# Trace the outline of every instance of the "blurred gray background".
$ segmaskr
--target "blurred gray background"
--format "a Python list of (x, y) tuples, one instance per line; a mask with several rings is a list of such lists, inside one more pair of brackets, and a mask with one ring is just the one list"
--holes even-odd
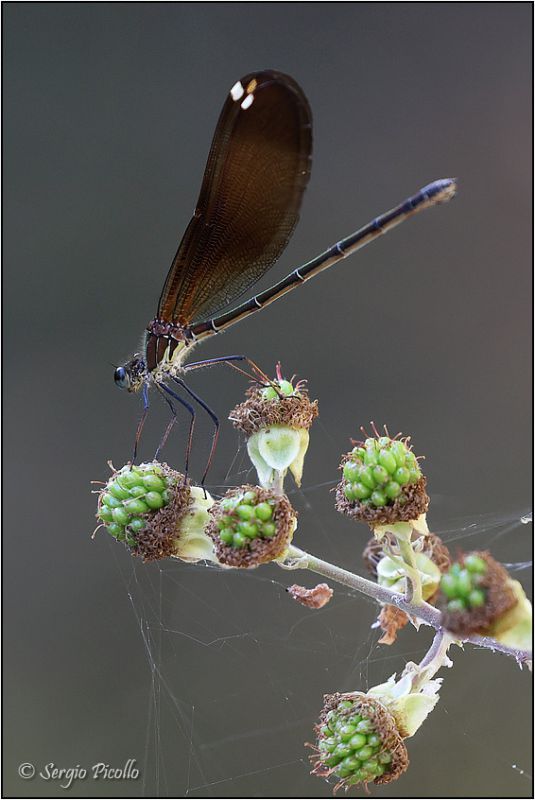
[[(229, 87), (246, 72), (269, 67), (288, 72), (302, 84), (313, 108), (315, 144), (312, 177), (294, 239), (263, 287), (437, 177), (460, 176), (459, 198), (418, 218), (197, 351), (199, 358), (245, 352), (269, 371), (280, 358), (286, 372), (308, 378), (311, 395), (320, 399), (321, 417), (312, 432), (302, 491), (290, 495), (301, 514), (296, 544), (358, 571), (367, 531), (334, 513), (330, 489), (350, 436), (371, 419), (412, 434), (416, 451), (424, 454), (432, 501), (428, 520), (455, 548), (490, 547), (498, 559), (513, 564), (531, 558), (531, 527), (518, 521), (530, 504), (531, 5), (527, 3), (318, 3), (4, 4), (4, 11), (4, 309), (5, 793), (12, 796), (330, 797), (332, 786), (308, 775), (306, 748), (325, 692), (369, 688), (424, 654), (431, 630), (405, 631), (394, 648), (377, 646), (372, 603), (341, 590), (324, 610), (315, 613), (292, 603), (283, 589), (296, 580), (313, 585), (313, 579), (268, 567), (243, 575), (171, 562), (143, 567), (101, 530), (92, 541), (95, 505), (89, 481), (108, 476), (107, 459), (121, 466), (130, 456), (141, 401), (114, 388), (112, 367), (130, 355), (154, 313), (162, 281), (194, 206), (215, 122)], [(410, 744), (411, 769), (397, 784), (372, 790), (375, 797), (530, 797), (530, 676), (505, 657), (469, 648), (453, 652), (455, 668), (446, 675), (440, 704)], [(21, 780), (19, 763), (88, 768), (99, 761), (119, 768), (131, 757), (142, 773), (137, 781), (78, 780), (66, 791), (53, 780)], [(247, 386), (244, 378), (220, 366), (191, 376), (191, 384), (224, 419)], [(243, 443), (227, 422), (209, 481), (215, 492), (248, 478)], [(167, 420), (166, 408), (155, 398), (141, 453), (150, 459)], [(199, 477), (208, 451), (210, 427), (202, 421), (196, 441), (193, 475)], [(181, 468), (184, 423), (166, 448), (165, 459)], [(514, 573), (529, 590), (529, 569)]]

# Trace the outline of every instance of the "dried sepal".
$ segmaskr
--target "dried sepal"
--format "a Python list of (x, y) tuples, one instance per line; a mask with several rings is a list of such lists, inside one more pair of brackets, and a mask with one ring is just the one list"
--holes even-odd
[(288, 587), (287, 591), (292, 598), (302, 605), (312, 609), (319, 609), (325, 606), (331, 599), (333, 595), (333, 590), (325, 583), (320, 583), (312, 588), (307, 588), (298, 584), (294, 584)]
[(403, 493), (390, 504), (380, 507), (375, 507), (367, 503), (348, 500), (345, 494), (344, 480), (338, 484), (336, 492), (336, 510), (357, 521), (363, 522), (374, 528), (378, 525), (391, 525), (401, 522), (413, 522), (426, 513), (429, 505), (429, 498), (426, 492), (426, 476), (421, 476), (417, 482), (405, 487)]
[(409, 623), (409, 618), (408, 614), (400, 609), (396, 606), (389, 604), (384, 604), (381, 608), (377, 623), (383, 632), (383, 636), (378, 641), (379, 644), (391, 645), (397, 640), (397, 632), (405, 627)]

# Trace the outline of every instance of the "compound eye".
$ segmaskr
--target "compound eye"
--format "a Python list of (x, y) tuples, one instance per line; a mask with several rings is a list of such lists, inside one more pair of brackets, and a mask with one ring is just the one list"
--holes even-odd
[(129, 375), (127, 371), (124, 367), (117, 367), (114, 373), (114, 380), (116, 384), (119, 388), (126, 389), (130, 388), (130, 379)]

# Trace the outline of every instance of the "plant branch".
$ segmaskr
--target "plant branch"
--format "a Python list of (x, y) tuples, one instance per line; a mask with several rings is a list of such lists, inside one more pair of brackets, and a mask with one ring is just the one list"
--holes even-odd
[(406, 595), (406, 599), (414, 605), (420, 606), (423, 602), (422, 589), (420, 575), (416, 565), (415, 557), (411, 542), (401, 536), (395, 536), (401, 557), (405, 565), (405, 571), (408, 577), (408, 583)]
[[(292, 545), (288, 549), (285, 562), (278, 562), (281, 567), (288, 569), (307, 569), (320, 575), (364, 594), (374, 599), (378, 602), (392, 605), (397, 607), (424, 623), (433, 627), (438, 631), (442, 630), (441, 619), (441, 613), (435, 608), (426, 602), (416, 605), (406, 600), (403, 595), (314, 556)], [(454, 639), (459, 645), (467, 642), (476, 646), (500, 652), (513, 657), (520, 664), (532, 661), (532, 651), (524, 651), (506, 646), (489, 637), (473, 635), (460, 640)]]

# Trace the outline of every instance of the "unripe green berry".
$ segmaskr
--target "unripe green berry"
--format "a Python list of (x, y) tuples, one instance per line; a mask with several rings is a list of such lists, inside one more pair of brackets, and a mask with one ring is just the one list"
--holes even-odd
[(98, 512), (98, 516), (102, 521), (107, 522), (113, 522), (113, 516), (112, 509), (108, 507), (103, 505)]
[(220, 534), (219, 535), (221, 539), (225, 544), (229, 545), (233, 545), (233, 540), (234, 534), (232, 529), (227, 527), (220, 530)]
[(146, 525), (145, 520), (138, 518), (134, 518), (129, 521), (128, 527), (135, 533), (137, 533), (143, 529)]
[(266, 522), (261, 525), (260, 530), (262, 537), (270, 538), (274, 535), (276, 531), (276, 527), (274, 523), (270, 522)]
[(401, 488), (399, 484), (395, 481), (390, 481), (386, 486), (384, 490), (386, 495), (390, 499), (395, 499), (401, 492)]
[(129, 496), (132, 497), (136, 498), (137, 497), (141, 497), (145, 495), (147, 491), (145, 487), (141, 484), (140, 484), (133, 486), (129, 491)]
[(342, 758), (352, 755), (352, 749), (348, 744), (344, 742), (340, 742), (336, 747), (334, 751), (334, 755), (336, 755)]
[(125, 509), (121, 506), (122, 507), (115, 508), (112, 513), (114, 522), (122, 526), (124, 526), (129, 522), (130, 516)]
[(388, 482), (390, 476), (386, 469), (383, 466), (379, 465), (374, 467), (372, 471), (373, 475), (376, 485), (381, 486)]
[(454, 599), (457, 594), (457, 581), (456, 576), (452, 574), (447, 573), (442, 576), (440, 583), (440, 587), (442, 591), (448, 599)]
[[(358, 750), (363, 747), (367, 744), (367, 736), (363, 733), (355, 733), (351, 738), (349, 742), (351, 746), (356, 750)], [(355, 728), (356, 731), (356, 725)]]
[(266, 386), (268, 387), (264, 387), (262, 391), (262, 395), (263, 399), (268, 400), (275, 400), (278, 396), (277, 392), (273, 386)]
[(347, 461), (344, 466), (343, 471), (344, 478), (348, 481), (352, 483), (356, 482), (359, 478), (359, 467), (357, 463), (352, 461)]
[(354, 490), (354, 486), (356, 486), (356, 484), (346, 484), (344, 488), (344, 493), (346, 498), (351, 502), (356, 500), (357, 496)]
[(149, 473), (143, 476), (142, 482), (146, 489), (150, 491), (162, 492), (166, 488), (166, 484), (164, 480), (158, 475)]
[(102, 503), (112, 509), (120, 507), (123, 503), (121, 501), (110, 494), (104, 494), (102, 497)]
[(255, 514), (255, 511), (251, 505), (245, 504), (242, 503), (236, 507), (235, 511), (238, 516), (241, 520), (247, 521), (253, 518)]
[(118, 538), (124, 535), (124, 527), (116, 523), (113, 522), (106, 526), (108, 531), (114, 538)]
[(142, 476), (137, 472), (131, 470), (127, 470), (129, 471), (122, 472), (118, 474), (117, 478), (119, 482), (124, 488), (129, 489), (136, 485), (142, 484)]
[(107, 489), (114, 497), (120, 500), (123, 500), (129, 497), (129, 493), (127, 489), (124, 488), (116, 481), (108, 484)]
[(365, 499), (369, 498), (371, 494), (371, 490), (362, 483), (356, 483), (352, 485), (352, 490), (354, 497), (353, 499), (365, 500)]
[(238, 532), (237, 532), (233, 534), (233, 540), (232, 542), (233, 546), (238, 547), (242, 547), (246, 545), (247, 541), (247, 537), (245, 537), (242, 533)]
[(483, 590), (477, 588), (472, 590), (468, 596), (468, 600), (469, 604), (472, 608), (483, 606), (485, 603), (485, 594)]
[(373, 491), (376, 485), (373, 475), (372, 470), (369, 466), (365, 466), (360, 468), (359, 473), (359, 482), (365, 486)]
[(124, 504), (124, 508), (131, 514), (140, 514), (147, 513), (149, 509), (148, 505), (145, 502), (138, 498), (137, 498), (126, 501)]
[(266, 502), (262, 502), (257, 505), (254, 510), (254, 513), (257, 518), (264, 522), (266, 522), (270, 520), (273, 514), (273, 510), (271, 506)]
[(348, 742), (356, 732), (356, 726), (346, 723), (341, 726), (338, 733), (343, 742)]
[(365, 718), (358, 723), (357, 728), (357, 732), (365, 734), (372, 732), (373, 728), (371, 723), (369, 719)]
[(459, 594), (465, 597), (469, 594), (472, 589), (472, 582), (470, 573), (466, 570), (462, 569), (458, 576), (456, 580), (457, 590)]
[(371, 500), (372, 504), (376, 507), (381, 507), (386, 505), (386, 497), (384, 493), (376, 489), (371, 496)]
[(399, 485), (403, 486), (409, 483), (410, 479), (410, 472), (405, 466), (401, 466), (394, 472), (394, 477), (396, 481)]
[(365, 761), (373, 755), (373, 749), (368, 745), (366, 745), (356, 751), (356, 755), (361, 761)]
[(150, 509), (155, 510), (159, 509), (163, 507), (164, 503), (161, 493), (156, 491), (149, 491), (144, 497), (144, 501)]
[(289, 396), (293, 394), (294, 389), (292, 384), (288, 381), (283, 379), (279, 381), (279, 384), (280, 390), (284, 395)]
[(258, 534), (258, 530), (255, 524), (245, 521), (240, 521), (237, 526), (238, 532), (242, 534), (246, 537), (251, 539), (255, 538)]
[(481, 557), (474, 554), (468, 554), (464, 559), (464, 567), (472, 573), (477, 573), (482, 574), (486, 573), (487, 569), (487, 565), (485, 561)]
[(397, 467), (396, 461), (393, 455), (387, 450), (383, 448), (380, 452), (378, 457), (379, 463), (390, 475), (393, 475)]

